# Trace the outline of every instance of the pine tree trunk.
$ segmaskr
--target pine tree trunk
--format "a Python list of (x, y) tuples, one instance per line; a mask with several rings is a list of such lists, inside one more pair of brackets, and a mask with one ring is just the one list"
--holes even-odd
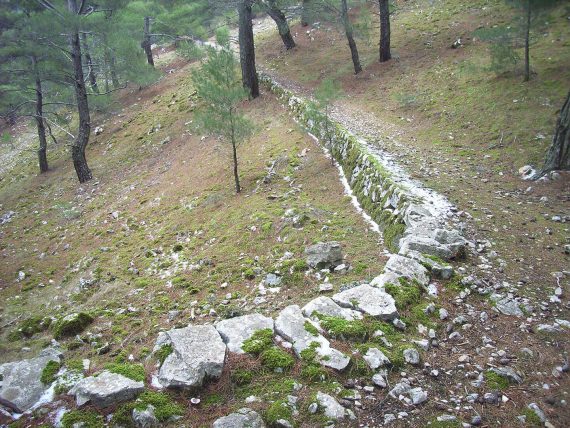
[(525, 34), (525, 70), (524, 81), (530, 81), (530, 38), (531, 16), (531, 0), (527, 0), (527, 12)]
[(242, 75), (242, 80), (244, 88), (248, 91), (250, 98), (255, 98), (259, 96), (259, 86), (255, 63), (255, 54), (254, 39), (252, 23), (252, 4), (251, 0), (241, 0), (238, 5), (239, 19), (239, 36), (240, 60)]
[(303, 0), (302, 2), (301, 21), (301, 25), (305, 27), (309, 25), (309, 22), (311, 13), (310, 9), (311, 5), (310, 4), (310, 0)]
[(379, 0), (380, 28), (380, 37), (379, 62), (385, 62), (391, 59), (390, 44), (390, 19), (389, 4), (389, 0)]
[(355, 73), (356, 74), (361, 73), (362, 69), (359, 59), (359, 56), (355, 40), (354, 41), (352, 26), (349, 19), (348, 12), (347, 0), (341, 0), (341, 4), (342, 8), (341, 13), (346, 35), (351, 53), (351, 55)]
[(146, 16), (144, 19), (144, 31), (143, 40), (141, 45), (145, 52), (147, 59), (148, 64), (154, 67), (154, 63), (152, 51), (151, 47), (150, 28), (150, 17)]
[(90, 83), (91, 88), (94, 93), (99, 93), (96, 77), (92, 60), (90, 53), (87, 39), (87, 35), (85, 33), (81, 33), (81, 37), (85, 54), (85, 58), (88, 70), (88, 76)]
[(285, 15), (279, 8), (275, 2), (275, 0), (267, 0), (267, 4), (264, 2), (259, 3), (264, 6), (269, 16), (273, 19), (277, 26), (281, 38), (287, 50), (291, 49), (295, 47), (295, 43), (290, 31)]
[(35, 78), (36, 106), (35, 117), (39, 142), (38, 157), (40, 173), (44, 173), (48, 171), (47, 148), (46, 130), (45, 128), (43, 114), (43, 94), (40, 75), (37, 64), (37, 60), (35, 56), (31, 57)]
[(104, 74), (105, 92), (109, 92), (109, 75), (111, 64), (111, 57), (109, 48), (107, 45), (107, 41), (106, 34), (103, 32), (101, 35), (103, 47)]
[[(74, 25), (69, 35), (73, 68), (73, 81), (75, 92), (79, 118), (79, 127), (77, 136), (72, 145), (72, 157), (75, 168), (80, 184), (92, 179), (92, 174), (88, 166), (85, 156), (85, 152), (89, 139), (91, 125), (87, 94), (84, 77), (82, 63), (79, 29)], [(77, 14), (77, 5), (76, 0), (67, 0), (68, 8), (72, 14)]]
[(110, 71), (113, 88), (115, 89), (119, 88), (120, 84), (119, 80), (117, 76), (116, 67), (116, 58), (114, 52), (111, 52), (110, 59)]
[(556, 170), (570, 170), (570, 92), (569, 92), (561, 111), (557, 123), (555, 133), (552, 144), (548, 152), (545, 160), (545, 164), (542, 170), (535, 178), (538, 178), (543, 176), (549, 172)]
[(240, 193), (241, 192), (241, 188), (239, 180), (238, 168), (237, 149), (235, 140), (232, 140), (233, 158), (233, 169), (236, 192), (236, 193)]

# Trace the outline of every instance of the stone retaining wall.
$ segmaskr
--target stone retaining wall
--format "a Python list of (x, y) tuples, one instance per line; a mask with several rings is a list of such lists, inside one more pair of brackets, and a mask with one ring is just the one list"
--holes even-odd
[(259, 79), (268, 88), (288, 107), (295, 117), (309, 132), (317, 137), (321, 143), (326, 140), (325, 147), (340, 165), (356, 198), (366, 213), (379, 225), (382, 230), (386, 246), (393, 252), (398, 252), (400, 238), (404, 236), (407, 228), (414, 228), (420, 225), (432, 229), (443, 228), (451, 215), (451, 206), (442, 196), (438, 195), (435, 202), (433, 197), (435, 193), (408, 178), (402, 178), (402, 169), (391, 170), (392, 163), (385, 161), (380, 151), (352, 133), (339, 123), (328, 118), (328, 134), (326, 116), (318, 111), (314, 103), (298, 97), (267, 75), (262, 74)]

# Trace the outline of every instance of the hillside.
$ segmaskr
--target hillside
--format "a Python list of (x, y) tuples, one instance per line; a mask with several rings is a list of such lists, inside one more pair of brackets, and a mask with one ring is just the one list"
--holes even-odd
[[(166, 52), (156, 60), (163, 77), (152, 86), (120, 90), (110, 112), (94, 115), (87, 156), (95, 178), (79, 186), (64, 142), (49, 148), (50, 171), (38, 176), (33, 130), (23, 121), (11, 129), (18, 147), (0, 146), (0, 216), (0, 390), (2, 398), (15, 397), (29, 412), (0, 412), (0, 425), (13, 427), (36, 426), (145, 426), (145, 412), (153, 413), (148, 426), (197, 427), (353, 427), (566, 426), (570, 420), (568, 366), (570, 177), (562, 172), (557, 180), (528, 183), (517, 172), (525, 164), (539, 165), (551, 141), (557, 114), (570, 83), (570, 34), (565, 5), (553, 11), (547, 28), (532, 47), (534, 78), (525, 84), (516, 73), (497, 77), (486, 69), (488, 45), (472, 35), (476, 29), (506, 22), (512, 10), (491, 0), (398, 1), (392, 20), (393, 61), (377, 64), (377, 34), (359, 44), (364, 71), (354, 77), (343, 34), (325, 24), (305, 27), (294, 21), (291, 29), (298, 47), (287, 52), (265, 18), (255, 22), (258, 65), (267, 77), (260, 97), (239, 106), (255, 125), (253, 136), (238, 148), (242, 194), (234, 192), (229, 145), (194, 129), (195, 110), (201, 106), (190, 75), (198, 65)], [(306, 103), (324, 76), (336, 78), (344, 94), (334, 105), (335, 145), (325, 147), (312, 134), (319, 135), (319, 119), (306, 118), (312, 107)], [(121, 390), (112, 394), (106, 376), (121, 375)], [(429, 235), (434, 246), (422, 251), (409, 248)], [(38, 365), (18, 372), (10, 362)], [(463, 44), (458, 50), (449, 47), (459, 37)], [(24, 372), (31, 376), (21, 381), (12, 374)], [(79, 405), (83, 393), (91, 402)]]

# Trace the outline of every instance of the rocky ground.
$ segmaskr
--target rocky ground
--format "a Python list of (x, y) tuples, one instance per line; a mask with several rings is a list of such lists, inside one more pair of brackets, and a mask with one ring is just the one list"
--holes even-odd
[[(223, 146), (207, 136), (195, 135), (190, 124), (195, 103), (188, 77), (188, 66), (176, 61), (167, 67), (174, 71), (153, 87), (121, 95), (121, 107), (113, 116), (98, 118), (101, 129), (89, 152), (97, 175), (94, 183), (77, 188), (65, 151), (55, 151), (49, 176), (35, 177), (33, 156), (23, 158), (8, 180), (0, 180), (2, 256), (0, 283), (2, 298), (0, 388), (3, 424), (14, 426), (164, 426), (213, 427), (426, 426), (567, 426), (570, 416), (568, 405), (568, 259), (569, 192), (567, 179), (528, 185), (513, 171), (495, 171), (489, 158), (460, 158), (425, 143), (411, 122), (393, 123), (352, 98), (339, 101), (334, 118), (373, 146), (388, 151), (413, 177), (446, 195), (453, 204), (435, 227), (429, 218), (410, 217), (398, 254), (389, 254), (376, 232), (353, 206), (331, 162), (269, 93), (248, 107), (248, 114), (260, 125), (253, 140), (241, 149), (245, 196), (232, 195)], [(276, 79), (300, 95), (311, 95), (312, 87), (273, 70)]]

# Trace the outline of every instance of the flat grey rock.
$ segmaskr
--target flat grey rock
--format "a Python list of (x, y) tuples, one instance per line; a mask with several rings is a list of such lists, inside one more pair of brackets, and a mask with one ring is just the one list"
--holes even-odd
[(416, 281), (421, 285), (425, 287), (429, 284), (430, 279), (428, 270), (417, 261), (410, 258), (395, 254), (394, 253), (387, 262), (385, 268), (385, 272), (391, 272), (400, 277), (403, 277), (411, 281)]
[(309, 332), (305, 328), (305, 324), (310, 323), (309, 319), (304, 317), (302, 312), (298, 305), (291, 305), (282, 310), (275, 320), (275, 331), (286, 340), (292, 343), (293, 349), (298, 358), (301, 352), (308, 348), (314, 343), (318, 345), (316, 352), (319, 358), (320, 363), (325, 366), (340, 370), (345, 369), (350, 362), (350, 358), (330, 346), (330, 342), (323, 336), (319, 334), (315, 335)]
[(156, 347), (171, 344), (173, 351), (165, 360), (158, 373), (158, 380), (164, 387), (187, 388), (201, 387), (206, 379), (220, 377), (225, 363), (226, 345), (213, 325), (192, 325), (185, 328), (169, 330), (158, 336)]
[(319, 406), (323, 408), (325, 416), (330, 419), (335, 420), (344, 419), (346, 413), (344, 407), (338, 403), (336, 399), (329, 395), (318, 391), (316, 396)]
[(49, 386), (42, 383), (40, 379), (43, 370), (49, 361), (60, 362), (61, 352), (54, 348), (47, 348), (42, 351), (38, 357), (19, 361), (11, 362), (0, 365), (0, 397), (13, 403), (22, 411), (27, 411), (40, 399)]
[(241, 408), (236, 412), (220, 418), (215, 421), (212, 426), (214, 428), (265, 428), (265, 425), (260, 415), (251, 409), (247, 408)]
[(384, 320), (391, 320), (397, 317), (398, 315), (394, 300), (391, 295), (380, 289), (366, 284), (364, 284), (336, 294), (331, 298), (338, 304), (343, 307), (355, 309), (374, 317)]
[(308, 265), (312, 268), (320, 269), (333, 268), (343, 263), (342, 249), (339, 243), (335, 241), (329, 242), (320, 242), (314, 245), (307, 247), (305, 251)]
[(96, 407), (101, 408), (107, 407), (120, 402), (131, 400), (144, 391), (144, 383), (135, 381), (119, 374), (104, 371), (97, 376), (91, 376), (83, 379), (76, 384), (69, 392), (70, 395), (75, 395), (77, 406), (81, 406), (89, 402)]
[(370, 285), (379, 288), (384, 288), (388, 284), (399, 285), (399, 276), (392, 272), (388, 271), (376, 277), (370, 282)]
[(227, 346), (228, 351), (235, 353), (241, 354), (245, 353), (242, 348), (243, 342), (251, 337), (256, 331), (266, 329), (274, 330), (274, 323), (272, 318), (269, 318), (257, 313), (246, 315), (223, 320), (217, 323), (215, 327), (218, 332)]
[(341, 307), (330, 298), (324, 296), (320, 296), (306, 304), (302, 309), (303, 314), (307, 317), (312, 317), (314, 313), (345, 319), (350, 321), (363, 318), (363, 316), (360, 312), (350, 309)]
[(522, 310), (521, 310), (519, 302), (511, 298), (507, 297), (502, 297), (499, 295), (495, 294), (490, 297), (495, 302), (495, 306), (497, 310), (506, 315), (521, 317), (525, 316)]
[(383, 352), (376, 348), (369, 348), (363, 358), (371, 369), (375, 370), (381, 367), (388, 366), (392, 365), (389, 359)]

